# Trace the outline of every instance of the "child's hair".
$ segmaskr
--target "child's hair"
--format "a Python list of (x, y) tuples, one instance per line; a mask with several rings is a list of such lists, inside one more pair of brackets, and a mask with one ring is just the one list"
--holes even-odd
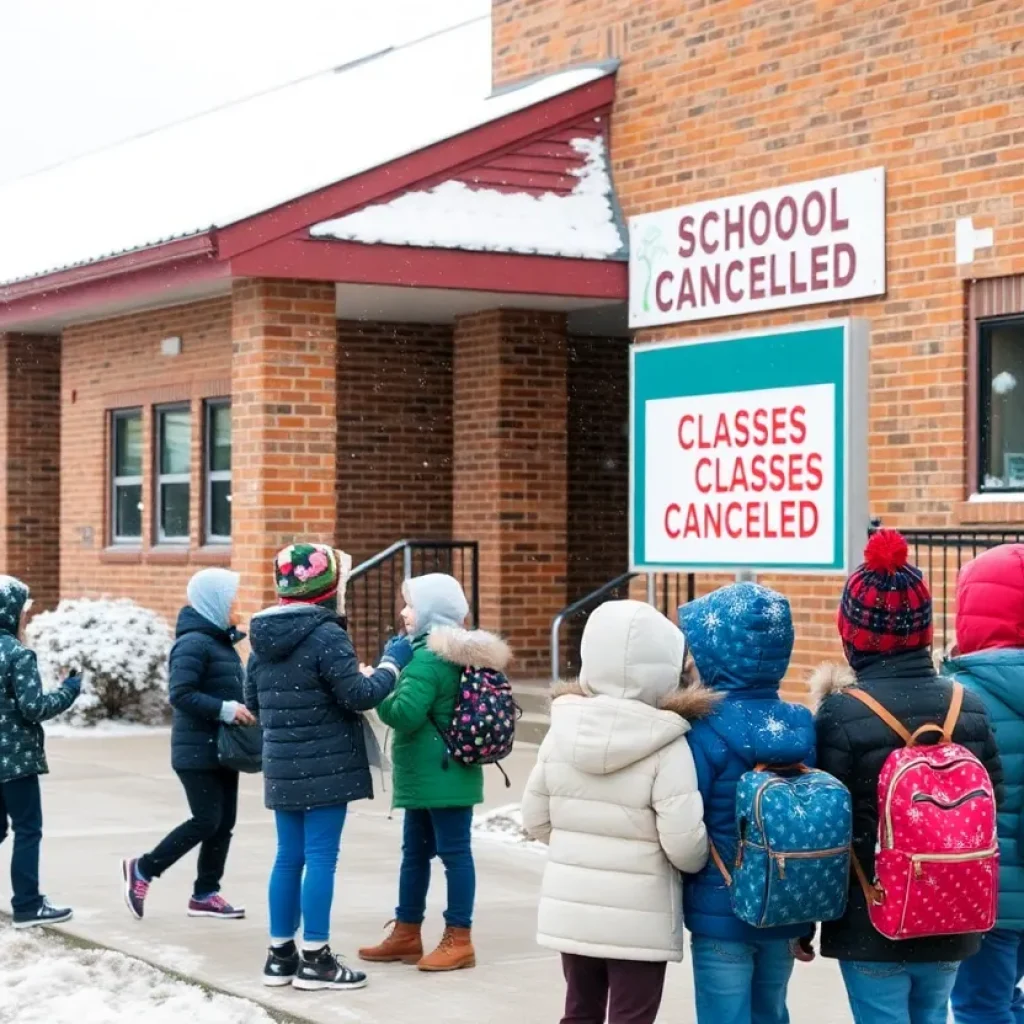
[(698, 669), (694, 659), (688, 647), (687, 647), (682, 668), (680, 680), (680, 687), (684, 689), (700, 685), (701, 681)]

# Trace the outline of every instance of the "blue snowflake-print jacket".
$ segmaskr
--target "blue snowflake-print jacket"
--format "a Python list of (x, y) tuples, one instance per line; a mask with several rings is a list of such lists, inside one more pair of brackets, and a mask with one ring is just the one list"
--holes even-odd
[(68, 709), (77, 697), (77, 687), (64, 686), (53, 692), (44, 693), (38, 671), (35, 654), (21, 644), (17, 638), (20, 617), (29, 595), (28, 587), (12, 577), (0, 577), (0, 784), (27, 776), (46, 774), (48, 770), (45, 754), (43, 730), (40, 723), (55, 717)]
[[(790, 607), (785, 597), (758, 584), (742, 583), (724, 588), (680, 608), (680, 623), (703, 683), (726, 696), (713, 715), (695, 723), (688, 737), (697, 772), (698, 786), (705, 805), (705, 826), (726, 864), (734, 861), (738, 840), (735, 818), (736, 789), (740, 777), (759, 763), (771, 765), (814, 764), (815, 730), (809, 709), (780, 700), (779, 687), (788, 667), (794, 640)], [(799, 937), (807, 928), (755, 929), (734, 917), (725, 881), (711, 860), (701, 874), (685, 876), (684, 922), (694, 935), (740, 942)]]

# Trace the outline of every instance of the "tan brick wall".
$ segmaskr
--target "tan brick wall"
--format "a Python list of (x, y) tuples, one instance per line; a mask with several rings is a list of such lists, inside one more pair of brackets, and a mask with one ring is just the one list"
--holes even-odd
[[(849, 315), (866, 316), (872, 323), (870, 510), (891, 525), (953, 525), (965, 511), (965, 290), (967, 277), (995, 277), (1024, 271), (1024, 126), (1021, 121), (1020, 39), (1024, 36), (1024, 5), (980, 0), (917, 0), (901, 4), (725, 3), (607, 0), (494, 0), (493, 21), (496, 84), (589, 59), (622, 58), (610, 135), (614, 180), (626, 215), (879, 165), (887, 169), (887, 293), (882, 299), (644, 331), (639, 342)], [(816, 660), (839, 655), (833, 619), (841, 580), (766, 579), (786, 592), (796, 604), (799, 642), (792, 675), (797, 680)], [(954, 222), (964, 215), (995, 231), (995, 248), (981, 251), (972, 267), (958, 270), (953, 259)], [(1024, 506), (1015, 506), (1014, 519), (1024, 523)]]
[[(184, 601), (184, 588), (189, 576), (205, 564), (226, 562), (224, 553), (201, 551), (202, 398), (229, 396), (231, 364), (230, 299), (222, 298), (68, 328), (63, 335), (61, 394), (62, 422), (60, 452), (61, 540), (61, 594), (65, 597), (127, 596), (171, 619)], [(161, 549), (153, 544), (152, 459), (144, 459), (143, 539), (140, 551), (109, 551), (108, 492), (109, 412), (117, 408), (142, 407), (146, 452), (153, 450), (153, 405), (188, 401), (192, 407), (191, 543), (188, 551)], [(182, 337), (182, 355), (167, 358), (160, 354), (161, 339), (176, 335)]]
[(59, 475), (61, 346), (59, 337), (8, 336), (0, 338), (0, 450), (5, 454), (0, 469), (0, 566), (3, 572), (20, 578), (31, 587), (35, 613), (53, 607), (59, 598), (60, 575), (59, 540), (60, 481)]
[(278, 550), (297, 539), (331, 544), (336, 542), (337, 332), (334, 285), (295, 281), (254, 279), (234, 281), (231, 312), (233, 419), (233, 567), (242, 574), (242, 606), (246, 617), (274, 600), (272, 560)]
[(565, 605), (567, 565), (567, 396), (565, 319), (563, 315), (514, 311), (494, 311), (463, 317), (456, 324), (454, 343), (454, 533), (481, 543), (481, 625), (507, 634), (516, 655), (515, 672), (520, 677), (545, 674), (548, 654), (547, 635), (552, 617)]

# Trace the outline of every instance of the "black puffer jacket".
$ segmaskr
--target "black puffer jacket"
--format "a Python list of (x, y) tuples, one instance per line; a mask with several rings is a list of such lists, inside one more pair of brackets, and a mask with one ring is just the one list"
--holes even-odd
[(176, 630), (176, 639), (169, 658), (169, 699), (174, 710), (172, 730), (172, 768), (176, 771), (214, 769), (218, 767), (217, 740), (221, 711), (225, 701), (243, 702), (244, 667), (234, 647), (245, 635), (234, 629), (224, 631), (187, 605), (179, 614)]
[[(904, 742), (866, 706), (841, 691), (854, 684), (875, 698), (911, 732), (926, 724), (943, 724), (952, 698), (952, 683), (937, 676), (927, 649), (885, 658), (880, 656), (855, 676), (847, 670), (825, 666), (811, 684), (824, 695), (816, 716), (817, 766), (835, 776), (850, 789), (853, 800), (854, 849), (868, 876), (872, 878), (879, 820), (877, 786), (885, 759)], [(970, 935), (893, 942), (876, 931), (868, 917), (865, 896), (851, 873), (850, 901), (843, 919), (822, 926), (822, 955), (841, 960), (926, 963), (962, 961), (980, 949), (980, 936)], [(997, 802), (1002, 800), (1002, 772), (994, 736), (984, 705), (976, 695), (965, 691), (963, 708), (952, 738), (982, 760), (995, 786)]]
[(263, 760), (266, 806), (272, 810), (304, 810), (373, 797), (361, 712), (375, 708), (393, 689), (397, 673), (382, 668), (368, 678), (361, 675), (356, 655), (342, 619), (328, 609), (311, 605), (295, 605), (269, 609), (252, 620), (252, 650), (246, 678), (246, 705), (259, 719), (264, 731)]

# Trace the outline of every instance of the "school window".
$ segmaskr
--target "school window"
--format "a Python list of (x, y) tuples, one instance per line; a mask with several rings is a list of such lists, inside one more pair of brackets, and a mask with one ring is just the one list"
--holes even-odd
[(111, 478), (112, 538), (113, 543), (140, 543), (142, 534), (143, 446), (142, 413), (139, 409), (113, 411), (111, 420), (112, 466)]
[(206, 403), (205, 513), (205, 539), (207, 544), (225, 544), (230, 542), (231, 534), (232, 473), (231, 468), (231, 406), (228, 400), (214, 400)]
[(979, 414), (979, 491), (990, 493), (1024, 492), (1024, 318), (980, 322), (978, 338), (980, 363)]
[(189, 536), (190, 481), (191, 455), (191, 412), (187, 406), (158, 408), (156, 412), (157, 455), (156, 494), (157, 517), (157, 543), (187, 543)]

